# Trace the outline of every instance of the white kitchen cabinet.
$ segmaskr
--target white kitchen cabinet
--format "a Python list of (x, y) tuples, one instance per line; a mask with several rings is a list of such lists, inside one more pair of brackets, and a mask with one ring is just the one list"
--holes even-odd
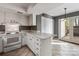
[(52, 37), (46, 39), (42, 39), (38, 38), (34, 35), (27, 33), (27, 38), (28, 36), (27, 43), (28, 47), (31, 49), (36, 56), (51, 56), (52, 54), (51, 43), (50, 43), (52, 39)]
[(26, 45), (27, 43), (27, 37), (26, 32), (23, 32), (21, 35), (22, 42), (22, 46)]
[(0, 8), (0, 25), (3, 24), (5, 18), (4, 17), (4, 9)]
[(36, 24), (36, 15), (34, 14), (32, 14), (28, 16), (29, 26), (37, 25)]
[(16, 14), (15, 16), (16, 12), (13, 11), (15, 10), (4, 8), (5, 10), (4, 9), (5, 16), (4, 16), (6, 24), (7, 23), (17, 20), (16, 19)]
[(21, 14), (17, 14), (18, 19), (16, 21), (20, 23), (20, 24), (25, 26), (28, 25), (27, 17), (25, 15)]
[(2, 44), (2, 37), (0, 37), (0, 54), (2, 51), (2, 47), (3, 49)]
[[(53, 35), (48, 34), (38, 33), (38, 34), (34, 32), (33, 34), (33, 32), (29, 32), (23, 31), (22, 39), (22, 43), (25, 45), (27, 45), (36, 56), (51, 56), (52, 54), (52, 47), (51, 42), (53, 37), (51, 36)], [(21, 33), (22, 33), (22, 32), (21, 31)]]
[(42, 39), (36, 38), (34, 42), (34, 49), (35, 47), (34, 51), (35, 55), (40, 56), (52, 56), (52, 48), (51, 43), (50, 43), (52, 38)]
[(28, 34), (27, 35), (27, 44), (32, 51), (34, 51), (34, 40), (32, 35)]
[(26, 25), (28, 25), (26, 19), (26, 17), (22, 15), (21, 18), (20, 23), (21, 21), (21, 24), (25, 26)]
[(5, 24), (10, 22), (14, 22), (21, 23), (19, 24), (26, 26), (24, 25), (28, 25), (28, 20), (27, 16), (17, 12), (18, 11), (16, 11), (12, 9), (4, 8), (0, 7), (0, 24)]
[(35, 39), (34, 42), (34, 51), (35, 55), (39, 56), (40, 54), (40, 43), (41, 45), (40, 39), (36, 38), (33, 39)]

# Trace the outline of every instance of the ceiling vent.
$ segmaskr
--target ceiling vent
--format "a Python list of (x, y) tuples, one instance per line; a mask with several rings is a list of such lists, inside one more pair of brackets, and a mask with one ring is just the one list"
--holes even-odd
[(22, 12), (18, 11), (17, 12), (17, 13), (22, 14), (24, 14)]

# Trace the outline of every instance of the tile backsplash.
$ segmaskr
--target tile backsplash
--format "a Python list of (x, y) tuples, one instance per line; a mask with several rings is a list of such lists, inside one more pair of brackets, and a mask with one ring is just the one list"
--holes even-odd
[(0, 31), (5, 31), (5, 25), (0, 25)]
[(23, 30), (37, 30), (37, 26), (21, 26), (19, 27), (20, 31)]

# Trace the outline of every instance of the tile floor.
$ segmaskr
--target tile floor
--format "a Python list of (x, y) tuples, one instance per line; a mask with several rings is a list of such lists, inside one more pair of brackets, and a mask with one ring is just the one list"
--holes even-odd
[(79, 45), (77, 45), (70, 43), (58, 40), (53, 40), (51, 44), (52, 44), (52, 55), (55, 56), (79, 56)]
[[(53, 40), (51, 44), (52, 44), (52, 53), (51, 51), (52, 55), (53, 56), (79, 56), (79, 45), (77, 45), (70, 43), (58, 40)], [(29, 51), (31, 50), (27, 47), (21, 47), (23, 48), (19, 49), (9, 52), (2, 54), (0, 55), (3, 56), (33, 56), (35, 55), (31, 52), (33, 51)]]

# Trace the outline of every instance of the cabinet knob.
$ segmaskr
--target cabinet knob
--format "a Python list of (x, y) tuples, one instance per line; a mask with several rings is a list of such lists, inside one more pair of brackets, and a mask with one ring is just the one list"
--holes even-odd
[(36, 44), (39, 45), (39, 43)]
[(39, 39), (36, 40), (39, 41)]
[(39, 48), (35, 48), (38, 50), (39, 50)]

